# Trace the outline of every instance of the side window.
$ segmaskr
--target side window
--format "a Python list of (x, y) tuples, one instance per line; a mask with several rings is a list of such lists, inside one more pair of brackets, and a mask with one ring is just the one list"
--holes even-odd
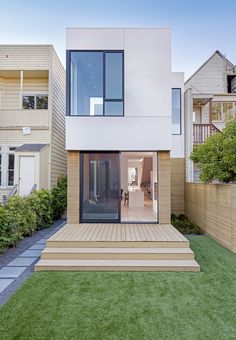
[(181, 135), (181, 89), (179, 88), (172, 88), (172, 134), (175, 135)]

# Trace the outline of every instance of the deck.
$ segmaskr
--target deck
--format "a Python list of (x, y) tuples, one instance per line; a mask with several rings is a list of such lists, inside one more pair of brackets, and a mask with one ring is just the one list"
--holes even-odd
[(47, 270), (76, 271), (199, 271), (200, 267), (194, 259), (194, 253), (189, 247), (189, 241), (170, 224), (165, 225), (151, 224), (67, 224), (49, 239), (46, 247), (42, 252), (41, 259), (35, 266), (35, 271)]

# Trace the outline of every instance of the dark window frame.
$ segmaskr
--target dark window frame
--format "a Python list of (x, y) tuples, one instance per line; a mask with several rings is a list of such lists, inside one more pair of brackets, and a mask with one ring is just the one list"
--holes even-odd
[[(66, 53), (66, 116), (81, 117), (124, 117), (125, 106), (124, 101), (124, 50), (67, 50)], [(96, 52), (94, 53), (99, 52), (103, 53), (103, 115), (94, 116), (88, 115), (75, 115), (71, 114), (71, 53), (75, 53), (76, 52)], [(120, 99), (106, 99), (106, 92), (105, 94), (106, 86), (106, 53), (121, 53), (122, 57), (122, 98)], [(119, 102), (123, 103), (123, 111), (121, 115), (109, 115), (105, 114), (105, 103), (107, 102)]]
[[(179, 87), (173, 87), (175, 88), (171, 88), (171, 104), (172, 102), (172, 91), (175, 90), (179, 90), (180, 102), (180, 132), (178, 133), (173, 133), (172, 131), (172, 135), (178, 135), (178, 136), (182, 135), (182, 89)], [(173, 105), (171, 105), (171, 116), (173, 119)]]

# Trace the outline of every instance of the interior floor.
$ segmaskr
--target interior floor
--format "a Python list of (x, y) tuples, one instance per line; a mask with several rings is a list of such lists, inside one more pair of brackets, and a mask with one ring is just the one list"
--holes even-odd
[(121, 201), (121, 221), (124, 222), (157, 222), (157, 215), (153, 210), (153, 201), (149, 198), (145, 198), (144, 203), (144, 207), (130, 207), (126, 205), (124, 207), (124, 200)]

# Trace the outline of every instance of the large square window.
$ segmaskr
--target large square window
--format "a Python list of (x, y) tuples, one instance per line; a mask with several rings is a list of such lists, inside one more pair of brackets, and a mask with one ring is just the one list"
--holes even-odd
[(69, 90), (68, 113), (71, 115), (86, 116), (123, 116), (123, 51), (70, 51), (68, 57), (68, 73), (67, 73), (70, 91)]

